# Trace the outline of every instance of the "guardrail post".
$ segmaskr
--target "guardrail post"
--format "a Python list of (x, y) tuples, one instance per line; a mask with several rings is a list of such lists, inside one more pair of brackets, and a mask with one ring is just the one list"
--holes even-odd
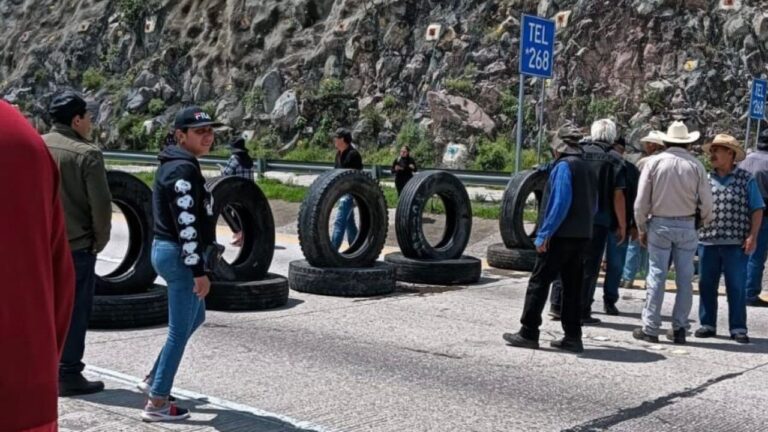
[(381, 167), (377, 165), (373, 165), (371, 171), (372, 176), (374, 180), (379, 181), (379, 180), (381, 176)]
[(266, 171), (266, 160), (260, 158), (256, 160), (256, 170), (258, 180), (263, 178)]

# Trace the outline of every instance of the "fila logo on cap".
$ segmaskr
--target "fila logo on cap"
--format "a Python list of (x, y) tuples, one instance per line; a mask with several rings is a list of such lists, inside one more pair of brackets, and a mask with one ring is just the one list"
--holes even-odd
[(207, 121), (211, 120), (211, 118), (207, 113), (203, 112), (196, 112), (194, 115), (195, 120), (199, 120), (197, 121), (203, 120)]

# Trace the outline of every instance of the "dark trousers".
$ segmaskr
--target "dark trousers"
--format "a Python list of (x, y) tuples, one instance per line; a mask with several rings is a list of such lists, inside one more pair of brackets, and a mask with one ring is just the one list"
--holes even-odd
[(559, 275), (562, 281), (562, 288), (561, 323), (567, 338), (581, 338), (581, 293), (584, 277), (584, 267), (589, 239), (576, 239), (554, 238), (550, 242), (548, 251), (538, 255), (528, 286), (523, 313), (521, 320), (522, 327), (520, 332), (523, 337), (530, 339), (539, 340), (539, 328), (542, 322), (542, 313), (547, 301), (550, 285)]
[(83, 370), (85, 365), (82, 361), (85, 345), (85, 337), (91, 313), (95, 289), (95, 272), (96, 256), (88, 250), (80, 250), (72, 252), (76, 276), (75, 296), (73, 310), (69, 328), (59, 366), (59, 375), (80, 374)]
[[(589, 240), (585, 252), (585, 259), (583, 275), (582, 294), (582, 316), (586, 317), (591, 315), (591, 308), (604, 252), (606, 247), (608, 236), (610, 231), (607, 227), (597, 226), (593, 226), (593, 238)], [(554, 283), (551, 301), (554, 308), (561, 308), (562, 288), (562, 284)]]

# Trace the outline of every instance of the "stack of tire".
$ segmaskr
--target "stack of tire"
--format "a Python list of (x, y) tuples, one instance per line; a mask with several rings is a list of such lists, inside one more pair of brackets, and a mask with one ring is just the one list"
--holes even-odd
[[(471, 203), (465, 187), (460, 180), (450, 173), (439, 171), (426, 171), (415, 175), (406, 185), (402, 191), (396, 211), (396, 235), (402, 253), (392, 253), (385, 256), (385, 262), (394, 265), (397, 280), (412, 283), (435, 285), (461, 285), (475, 283), (480, 279), (482, 264), (479, 259), (463, 255), (471, 234), (472, 224), (472, 214)], [(436, 195), (442, 199), (445, 210), (445, 226), (441, 240), (435, 245), (430, 244), (423, 230), (423, 211), (429, 200)]]
[(212, 276), (211, 288), (206, 300), (206, 307), (211, 310), (224, 311), (254, 311), (271, 309), (283, 306), (288, 302), (289, 294), (288, 281), (285, 277), (268, 272), (273, 258), (275, 247), (275, 227), (270, 205), (260, 188), (252, 181), (239, 177), (220, 177), (207, 181), (206, 187), (213, 197), (213, 205), (214, 221), (222, 215), (233, 230), (243, 230), (242, 245), (236, 258), (229, 264), (236, 278), (230, 281), (217, 280)]
[[(386, 240), (388, 224), (387, 208), (383, 192), (376, 181), (366, 173), (356, 170), (332, 170), (321, 175), (314, 181), (300, 207), (298, 222), (299, 241), (305, 260), (292, 261), (289, 266), (289, 281), (291, 289), (306, 293), (337, 296), (369, 296), (389, 294), (395, 290), (394, 269), (388, 264), (377, 261)], [(329, 234), (332, 208), (339, 199), (350, 194), (354, 200), (359, 216), (359, 233), (346, 250), (340, 250), (333, 247)]]
[(489, 265), (496, 268), (529, 272), (533, 270), (536, 258), (536, 254), (534, 241), (538, 228), (538, 220), (530, 234), (525, 230), (525, 210), (528, 199), (532, 194), (535, 198), (537, 208), (541, 213), (542, 196), (548, 178), (546, 172), (535, 170), (529, 170), (518, 173), (512, 177), (505, 191), (502, 201), (501, 216), (499, 220), (499, 227), (503, 243), (489, 245), (487, 252), (487, 260)]
[(128, 173), (117, 171), (107, 171), (107, 178), (114, 205), (120, 209), (125, 218), (128, 234), (126, 254), (119, 264), (108, 274), (96, 277), (96, 292), (88, 327), (99, 329), (119, 329), (143, 327), (165, 324), (168, 318), (167, 293), (165, 287), (153, 284), (157, 276), (151, 264), (151, 247), (153, 236), (152, 191), (138, 178)]

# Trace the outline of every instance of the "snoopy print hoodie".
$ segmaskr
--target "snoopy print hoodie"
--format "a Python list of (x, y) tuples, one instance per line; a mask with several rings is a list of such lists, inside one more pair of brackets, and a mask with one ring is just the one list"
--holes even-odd
[(156, 174), (153, 190), (154, 235), (157, 239), (175, 242), (181, 246), (181, 259), (192, 271), (196, 278), (205, 275), (203, 258), (205, 249), (215, 241), (215, 226), (212, 216), (213, 199), (205, 187), (205, 180), (201, 172), (199, 163), (193, 155), (180, 147), (173, 145), (165, 148), (158, 156), (161, 164)]

